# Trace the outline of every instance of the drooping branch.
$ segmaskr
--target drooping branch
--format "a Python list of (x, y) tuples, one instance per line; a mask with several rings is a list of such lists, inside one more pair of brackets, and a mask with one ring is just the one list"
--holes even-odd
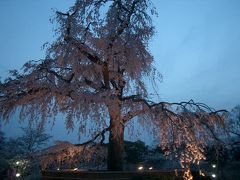
[[(45, 59), (42, 64), (39, 65), (38, 70), (39, 70), (38, 74), (43, 73), (48, 73), (48, 75), (54, 75), (57, 79), (61, 81), (61, 83), (64, 82), (68, 84), (69, 84), (73, 81), (75, 76), (76, 76), (72, 68), (68, 68), (67, 70), (69, 71), (65, 78), (64, 76), (63, 76), (59, 73), (51, 69), (51, 61), (52, 63), (57, 60), (49, 59)], [(78, 86), (83, 86), (87, 85), (92, 88), (96, 90), (97, 90), (104, 87), (103, 86), (98, 84), (97, 83), (90, 80), (86, 77), (83, 77), (83, 81), (81, 82), (78, 80), (76, 78), (76, 81), (78, 81)], [(49, 81), (53, 83), (47, 75), (46, 76)], [(61, 68), (63, 67), (57, 69), (61, 69), (60, 70), (62, 69), (65, 70), (65, 68)]]
[(139, 105), (139, 109), (132, 109), (124, 115), (123, 119), (125, 123), (131, 120), (132, 118), (143, 115), (147, 113), (151, 113), (154, 114), (155, 119), (158, 119), (158, 116), (164, 115), (164, 118), (169, 119), (172, 125), (177, 126), (181, 126), (186, 127), (190, 130), (194, 126), (191, 124), (196, 123), (205, 128), (210, 133), (213, 138), (219, 142), (223, 142), (218, 136), (215, 131), (213, 124), (209, 123), (209, 118), (213, 117), (221, 121), (222, 117), (222, 113), (226, 113), (226, 110), (218, 110), (216, 111), (205, 104), (201, 103), (196, 103), (192, 100), (186, 102), (172, 103), (168, 102), (164, 102), (154, 103), (145, 99), (141, 98), (140, 95), (134, 95), (121, 98), (120, 99), (123, 103), (127, 103), (133, 107)]
[[(164, 102), (154, 103), (142, 98), (137, 95), (122, 98), (122, 102), (130, 104), (130, 107), (137, 104), (139, 108), (136, 110), (132, 110), (127, 113), (124, 117), (124, 121), (127, 122), (131, 120), (134, 117), (149, 113), (153, 115), (153, 119), (154, 125), (159, 127), (160, 131), (160, 141), (161, 147), (167, 156), (171, 154), (179, 157), (181, 161), (181, 165), (185, 170), (189, 170), (190, 164), (193, 163), (199, 164), (200, 161), (205, 159), (204, 152), (204, 148), (211, 142), (226, 144), (219, 136), (221, 132), (221, 134), (226, 133), (224, 121), (222, 113), (226, 113), (226, 110), (215, 110), (202, 103), (196, 103), (192, 100), (186, 102), (174, 103)], [(236, 142), (237, 145), (240, 142)]]
[[(38, 74), (40, 75), (42, 73), (46, 72), (55, 76), (57, 79), (67, 83), (70, 83), (73, 79), (75, 74), (73, 72), (69, 73), (71, 74), (67, 76), (69, 77), (64, 77), (57, 72), (51, 69), (51, 63), (57, 60), (49, 59), (45, 59), (44, 58), (43, 63), (40, 64), (37, 69), (39, 71)], [(68, 69), (69, 71), (71, 70), (72, 72), (72, 69)]]
[(233, 131), (228, 131), (232, 134), (240, 137), (240, 133)]
[(100, 65), (103, 65), (103, 63), (99, 57), (95, 54), (90, 53), (94, 51), (89, 47), (87, 47), (87, 45), (81, 42), (80, 42), (74, 38), (69, 36), (67, 37), (69, 38), (65, 38), (65, 41), (70, 44), (71, 44), (79, 50), (79, 52), (86, 56), (92, 63)]
[(179, 106), (184, 109), (188, 108), (187, 107), (187, 106), (191, 106), (196, 108), (196, 110), (203, 110), (207, 111), (212, 114), (216, 114), (222, 112), (227, 112), (227, 111), (223, 109), (221, 110), (217, 110), (217, 111), (203, 103), (195, 103), (192, 99), (189, 101), (185, 101), (177, 103), (177, 102), (164, 102), (155, 103), (152, 101), (147, 100), (143, 98), (141, 98), (141, 95), (130, 95), (132, 96), (121, 97), (120, 100), (121, 101), (125, 103), (128, 102), (132, 102), (141, 103), (147, 106), (148, 108), (161, 107), (163, 108), (167, 106)]
[(141, 115), (145, 113), (147, 109), (142, 109), (140, 110), (130, 111), (125, 115), (124, 115), (123, 119), (123, 123), (126, 123), (135, 117)]
[(100, 132), (95, 135), (92, 139), (85, 142), (78, 144), (74, 144), (77, 146), (82, 146), (94, 143), (96, 139), (100, 137), (101, 135), (101, 139), (100, 144), (103, 144), (105, 139), (105, 133), (109, 131), (110, 129), (110, 127), (106, 127), (108, 128), (105, 128)]

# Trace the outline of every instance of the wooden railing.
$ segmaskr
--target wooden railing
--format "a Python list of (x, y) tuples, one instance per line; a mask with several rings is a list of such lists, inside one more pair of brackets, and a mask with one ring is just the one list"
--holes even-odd
[[(77, 180), (75, 179), (82, 180), (182, 180), (182, 171), (178, 171), (177, 175), (175, 171), (76, 171), (66, 170), (64, 171), (42, 171), (42, 179), (45, 180), (61, 179), (72, 180)], [(206, 180), (210, 178), (196, 176), (193, 180)]]

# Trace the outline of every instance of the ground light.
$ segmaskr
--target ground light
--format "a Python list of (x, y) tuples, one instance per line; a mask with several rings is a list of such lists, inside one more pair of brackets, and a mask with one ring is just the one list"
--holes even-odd
[(139, 166), (138, 169), (139, 170), (143, 170), (143, 166)]
[(149, 170), (152, 170), (153, 168), (154, 167), (149, 167)]
[(212, 174), (212, 177), (215, 178), (216, 178), (216, 174)]
[(16, 173), (16, 177), (20, 177), (22, 175), (20, 173)]
[(77, 168), (72, 169), (75, 171), (76, 171), (79, 169)]
[(212, 168), (216, 168), (216, 164), (212, 164)]
[(17, 160), (16, 165), (19, 165), (20, 162), (18, 161)]

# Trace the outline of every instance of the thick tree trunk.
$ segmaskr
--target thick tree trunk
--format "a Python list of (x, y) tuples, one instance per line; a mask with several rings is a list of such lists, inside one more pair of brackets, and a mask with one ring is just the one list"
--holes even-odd
[(120, 106), (118, 105), (110, 108), (109, 107), (110, 121), (110, 126), (111, 128), (109, 136), (108, 156), (108, 170), (111, 171), (122, 171), (123, 169), (123, 164), (124, 144), (124, 126), (121, 118), (120, 111)]

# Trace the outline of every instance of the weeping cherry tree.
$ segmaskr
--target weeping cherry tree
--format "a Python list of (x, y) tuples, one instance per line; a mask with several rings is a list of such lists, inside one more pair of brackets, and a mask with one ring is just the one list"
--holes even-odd
[(149, 0), (76, 0), (75, 4), (66, 12), (57, 12), (53, 22), (57, 24), (55, 41), (46, 47), (46, 57), (41, 60), (27, 62), (20, 71), (13, 70), (8, 78), (0, 84), (0, 114), (3, 120), (7, 121), (15, 113), (19, 114), (20, 119), (28, 119), (30, 123), (38, 119), (40, 129), (51, 117), (55, 117), (60, 113), (65, 115), (66, 128), (70, 130), (77, 126), (80, 135), (86, 133), (87, 124), (91, 124), (92, 130), (91, 138), (82, 144), (105, 141), (105, 132), (109, 132), (108, 163), (108, 170), (123, 170), (124, 136), (124, 130), (128, 123), (137, 118), (143, 120), (151, 130), (159, 133), (161, 147), (168, 154), (183, 149), (179, 155), (183, 168), (189, 169), (189, 163), (197, 163), (204, 158), (204, 148), (209, 142), (219, 140), (218, 134), (224, 127), (223, 111), (216, 111), (203, 104), (192, 101), (175, 103), (150, 101), (147, 89), (146, 77), (154, 81), (161, 76), (154, 66), (154, 60), (148, 49), (148, 43), (154, 32), (151, 16), (156, 14), (154, 7)]

